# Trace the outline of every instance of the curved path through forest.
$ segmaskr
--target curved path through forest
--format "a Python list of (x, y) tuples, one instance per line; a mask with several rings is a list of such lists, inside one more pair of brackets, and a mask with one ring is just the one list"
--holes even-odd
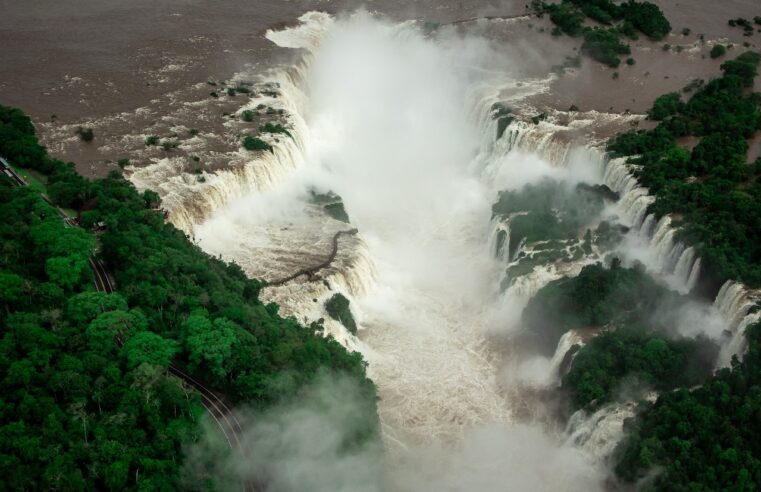
[[(231, 450), (236, 450), (245, 454), (243, 428), (234, 411), (215, 393), (174, 363), (169, 362), (168, 371), (196, 390), (201, 397), (201, 403), (216, 423), (226, 440)], [(96, 291), (110, 293), (116, 292), (114, 286), (101, 260), (95, 257), (90, 257), (89, 263), (94, 275), (94, 283)], [(6, 160), (0, 157), (0, 171), (15, 181), (18, 186), (26, 186), (27, 184), (10, 165)], [(45, 195), (41, 194), (42, 198), (56, 209), (67, 226), (78, 226), (75, 220), (68, 216), (62, 209), (58, 207)], [(244, 485), (245, 492), (254, 492), (261, 489), (248, 480)], [(115, 341), (119, 347), (123, 347), (124, 341), (120, 332), (115, 335)], [(335, 257), (335, 249), (330, 261)], [(337, 242), (336, 236), (333, 243)]]

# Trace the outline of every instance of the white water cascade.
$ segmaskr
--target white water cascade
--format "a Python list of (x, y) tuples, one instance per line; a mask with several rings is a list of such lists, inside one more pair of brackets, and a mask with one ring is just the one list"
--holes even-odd
[[(609, 459), (617, 445), (624, 436), (624, 421), (636, 415), (637, 403), (632, 401), (625, 402), (608, 404), (590, 414), (584, 410), (580, 410), (574, 413), (569, 420), (566, 429), (567, 443), (583, 449), (589, 454), (596, 457), (599, 461), (604, 463)], [(657, 399), (657, 394), (653, 392), (646, 396), (646, 400), (653, 402)]]
[[(273, 189), (291, 174), (306, 164), (304, 135), (308, 134), (303, 116), (306, 97), (302, 89), (312, 57), (311, 53), (318, 48), (320, 41), (332, 24), (332, 18), (325, 13), (309, 12), (300, 18), (301, 26), (284, 37), (280, 32), (268, 31), (267, 36), (286, 47), (307, 49), (307, 53), (300, 61), (291, 66), (271, 70), (260, 76), (254, 96), (237, 111), (238, 115), (246, 110), (254, 110), (261, 105), (283, 111), (291, 136), (277, 139), (273, 135), (263, 134), (259, 136), (273, 146), (273, 152), (262, 151), (250, 152), (241, 147), (238, 151), (229, 154), (229, 166), (214, 172), (202, 172), (202, 181), (193, 173), (184, 159), (164, 158), (146, 167), (132, 169), (129, 178), (139, 190), (152, 189), (161, 195), (163, 208), (169, 212), (169, 222), (192, 236), (195, 226), (210, 218), (213, 212), (248, 194)], [(259, 86), (267, 87), (269, 91), (256, 91)], [(277, 96), (270, 94), (274, 87)]]
[[(363, 29), (342, 31), (327, 14), (305, 14), (300, 26), (266, 34), (277, 45), (308, 50), (296, 68), (274, 71), (266, 77), (280, 84), (280, 96), (266, 103), (286, 110), (294, 138), (276, 143), (274, 153), (254, 157), (241, 151), (241, 166), (206, 177), (206, 183), (198, 183), (168, 160), (132, 174), (133, 182), (159, 190), (175, 224), (194, 234), (207, 251), (237, 261), (249, 274), (275, 280), (326, 257), (333, 233), (357, 226), (360, 235), (340, 239), (337, 260), (313, 282), (302, 278), (264, 291), (263, 299), (279, 302), (283, 313), (309, 321), (326, 318), (326, 332), (348, 347), (363, 352), (381, 396), (380, 409), (386, 444), (400, 455), (422, 444), (457, 442), (484, 421), (510, 426), (512, 418), (511, 405), (501, 390), (493, 352), (484, 335), (493, 330), (495, 318), (505, 325), (539, 289), (554, 279), (575, 274), (594, 257), (536, 267), (532, 273), (515, 278), (501, 298), (496, 288), (505, 265), (513, 261), (509, 219), (488, 221), (493, 192), (539, 177), (518, 175), (538, 162), (566, 178), (605, 183), (622, 197), (616, 209), (645, 244), (646, 265), (687, 292), (699, 281), (700, 261), (694, 248), (679, 244), (670, 216), (657, 221), (646, 210), (653, 201), (622, 160), (609, 160), (595, 147), (578, 148), (573, 144), (572, 132), (619, 116), (599, 114), (579, 115), (578, 120), (562, 126), (551, 116), (537, 125), (515, 120), (495, 143), (496, 123), (489, 112), (496, 100), (518, 100), (547, 81), (517, 84), (513, 81), (496, 85), (458, 80), (452, 61), (404, 26), (361, 24)], [(602, 461), (621, 436), (623, 419), (634, 411), (626, 405), (607, 407), (590, 416), (574, 415), (567, 429), (568, 445), (578, 446)], [(353, 224), (349, 225), (330, 219), (302, 199), (307, 185), (320, 185), (341, 194)], [(324, 314), (323, 303), (337, 291), (349, 297), (360, 326), (358, 337)], [(751, 314), (745, 301), (737, 301), (736, 289), (728, 288), (718, 303), (740, 331)], [(577, 333), (564, 335), (548, 367), (554, 385), (570, 347), (582, 343)], [(439, 95), (446, 101), (467, 100), (466, 109), (440, 104)], [(335, 58), (336, 35), (350, 61)], [(388, 87), (373, 83), (385, 73), (408, 75), (384, 80)], [(397, 61), (412, 56), (416, 70)], [(517, 160), (535, 159), (521, 168)]]
[(733, 356), (741, 357), (746, 348), (745, 331), (747, 327), (761, 319), (761, 311), (752, 309), (756, 306), (761, 298), (757, 292), (748, 291), (743, 284), (727, 280), (721, 288), (715, 300), (714, 305), (726, 322), (726, 330), (727, 336), (725, 341), (722, 345), (716, 367), (729, 367)]
[[(496, 188), (493, 160), (504, 156), (494, 153), (494, 134), (482, 135), (480, 128), (492, 124), (491, 118), (473, 119), (495, 94), (487, 83), (476, 87), (461, 78), (457, 64), (479, 62), (460, 52), (456, 42), (448, 53), (403, 26), (392, 27), (363, 19), (336, 25), (307, 57), (311, 61), (300, 88), (308, 102), (296, 109), (305, 126), (296, 128), (303, 161), (272, 187), (252, 188), (240, 198), (232, 197), (201, 224), (192, 224), (197, 240), (205, 250), (236, 261), (251, 275), (272, 279), (314, 262), (325, 250), (334, 231), (357, 226), (359, 235), (340, 239), (337, 261), (312, 281), (303, 278), (263, 291), (263, 299), (278, 301), (284, 314), (308, 321), (326, 317), (326, 331), (346, 346), (363, 352), (381, 397), (379, 408), (385, 441), (395, 468), (415, 457), (439, 453), (461, 442), (466, 446), (457, 450), (469, 455), (474, 430), (485, 424), (495, 425), (508, 442), (513, 434), (511, 404), (501, 389), (494, 354), (486, 338), (501, 309), (498, 283), (510, 253), (509, 223), (489, 223), (489, 210)], [(535, 442), (549, 444), (548, 454), (573, 460), (573, 481), (567, 484), (560, 477), (570, 471), (548, 473), (542, 461), (515, 471), (516, 479), (574, 490), (596, 490), (599, 471), (586, 458), (543, 437)], [(339, 193), (353, 224), (348, 226), (329, 218), (304, 201), (304, 189), (312, 185)], [(326, 316), (322, 305), (335, 291), (347, 295), (360, 326), (356, 337)], [(267, 36), (282, 46), (294, 45), (300, 26)], [(558, 266), (549, 274), (553, 277), (567, 272)], [(463, 109), (451, 101), (465, 101)], [(527, 286), (527, 295), (539, 288)], [(483, 149), (474, 160), (472, 151)]]
[(687, 247), (675, 238), (677, 230), (672, 226), (672, 217), (664, 216), (656, 224), (654, 215), (647, 213), (647, 208), (655, 201), (646, 188), (640, 186), (624, 158), (609, 160), (604, 167), (603, 175), (604, 183), (621, 196), (619, 207), (636, 234), (631, 236), (631, 243), (642, 245), (641, 255), (636, 258), (665, 276), (671, 287), (684, 293), (691, 291), (699, 280), (701, 261), (693, 247)]
[(489, 249), (495, 258), (501, 262), (507, 263), (511, 260), (510, 255), (510, 220), (497, 217), (492, 218), (491, 231), (492, 229), (489, 240)]
[[(496, 296), (498, 270), (487, 248), (489, 198), (477, 176), (466, 168), (481, 137), (468, 119), (466, 108), (427, 103), (433, 86), (450, 100), (462, 99), (468, 92), (451, 65), (451, 59), (431, 43), (421, 42), (411, 28), (378, 24), (360, 17), (356, 24), (343, 23), (318, 42), (310, 39), (309, 67), (299, 90), (311, 98), (310, 103), (294, 109), (305, 126), (296, 128), (304, 162), (273, 189), (255, 189), (244, 198), (234, 199), (194, 229), (202, 248), (238, 262), (248, 274), (274, 279), (314, 262), (336, 230), (357, 226), (359, 236), (341, 239), (336, 263), (319, 275), (325, 282), (300, 279), (263, 291), (263, 299), (279, 302), (282, 312), (309, 321), (325, 317), (327, 331), (343, 344), (364, 354), (381, 396), (380, 412), (387, 445), (402, 449), (412, 443), (458, 440), (467, 429), (482, 422), (510, 422), (510, 407), (499, 392), (493, 362), (484, 335), (490, 297)], [(333, 190), (341, 196), (353, 223), (348, 226), (318, 213), (303, 202), (303, 189), (311, 185)], [(325, 315), (323, 302), (337, 291), (347, 296), (361, 327), (356, 337)], [(409, 60), (387, 51), (397, 45), (411, 51), (416, 63), (433, 77), (407, 77)], [(281, 46), (297, 46), (301, 26), (267, 35)], [(404, 63), (401, 67), (384, 67), (385, 74), (374, 74), (375, 67), (360, 61), (368, 56), (380, 63)], [(361, 43), (366, 51), (356, 51), (336, 38)], [(415, 116), (408, 124), (397, 117), (403, 109)], [(446, 135), (451, 142), (436, 143), (432, 135)], [(375, 127), (386, 134), (386, 141), (379, 139)], [(426, 126), (436, 133), (419, 135)], [(421, 189), (419, 182), (429, 182), (430, 189)]]
[(564, 364), (569, 364), (572, 360), (567, 360), (567, 354), (573, 349), (579, 350), (585, 343), (580, 333), (575, 330), (568, 330), (561, 338), (554, 354), (550, 362), (550, 378), (558, 387), (561, 383), (561, 378), (565, 375), (561, 372), (565, 369)]

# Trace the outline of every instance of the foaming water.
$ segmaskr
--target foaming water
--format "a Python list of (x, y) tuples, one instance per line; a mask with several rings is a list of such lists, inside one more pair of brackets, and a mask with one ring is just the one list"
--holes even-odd
[[(381, 398), (379, 408), (387, 445), (399, 462), (420, 446), (463, 441), (475, 427), (488, 423), (511, 426), (511, 404), (499, 381), (500, 367), (487, 342), (487, 335), (515, 327), (525, 304), (546, 282), (576, 273), (595, 257), (540, 267), (514, 280), (503, 294), (499, 288), (503, 266), (521, 251), (520, 243), (511, 247), (509, 221), (490, 222), (490, 206), (499, 190), (519, 188), (550, 174), (572, 183), (600, 181), (604, 157), (597, 151), (575, 148), (551, 119), (536, 126), (516, 121), (499, 140), (491, 110), (493, 102), (524, 98), (529, 90), (541, 90), (546, 80), (518, 84), (505, 73), (485, 76), (481, 69), (492, 53), (477, 42), (459, 39), (427, 40), (408, 25), (388, 25), (360, 15), (347, 22), (332, 22), (326, 30), (314, 28), (312, 17), (301, 27), (267, 35), (278, 44), (308, 48), (301, 79), (307, 103), (298, 109), (305, 124), (297, 129), (304, 161), (272, 191), (254, 193), (223, 208), (195, 230), (200, 244), (208, 251), (236, 260), (252, 275), (272, 279), (325, 258), (329, 236), (342, 225), (313, 210), (305, 199), (307, 187), (339, 193), (360, 237), (341, 246), (338, 262), (322, 275), (327, 283), (301, 281), (265, 290), (264, 299), (280, 302), (283, 312), (310, 321), (325, 316), (322, 304), (335, 290), (348, 295), (361, 327), (357, 338), (328, 318), (325, 330), (349, 347), (363, 351)], [(557, 384), (559, 367), (566, 355), (563, 344), (540, 377)], [(606, 115), (592, 115), (586, 125)]]
[[(482, 69), (493, 63), (495, 53), (482, 41), (452, 36), (434, 40), (424, 38), (412, 24), (391, 25), (361, 13), (340, 21), (312, 16), (298, 27), (267, 35), (282, 46), (307, 48), (301, 78), (307, 103), (297, 109), (305, 124), (296, 128), (303, 161), (276, 186), (233, 199), (194, 229), (197, 240), (208, 251), (236, 261), (251, 275), (272, 280), (326, 258), (330, 240), (336, 230), (358, 227), (358, 236), (341, 240), (336, 261), (315, 279), (300, 278), (285, 285), (265, 289), (262, 298), (279, 302), (283, 313), (307, 321), (326, 318), (326, 332), (350, 348), (362, 351), (369, 364), (368, 372), (380, 391), (379, 411), (391, 469), (408, 478), (393, 490), (422, 490), (412, 486), (424, 471), (406, 467), (412, 456), (432, 456), (443, 451), (456, 466), (467, 466), (474, 451), (467, 446), (484, 426), (493, 426), (508, 440), (523, 435), (512, 423), (511, 403), (502, 390), (497, 359), (486, 338), (503, 324), (504, 302), (498, 286), (503, 272), (489, 245), (491, 206), (497, 191), (508, 185), (518, 187), (542, 176), (530, 170), (538, 158), (520, 154), (493, 168), (495, 134), (483, 130), (492, 124), (488, 109), (501, 89), (513, 90), (517, 97), (542, 87), (545, 81), (517, 84), (506, 74)], [(574, 451), (557, 449), (555, 458), (579, 465), (572, 473), (580, 483), (564, 484), (560, 473), (547, 475), (539, 461), (519, 479), (526, 484), (552, 483), (568, 490), (586, 490), (597, 481), (600, 472)], [(349, 297), (360, 326), (356, 337), (326, 315), (322, 304), (337, 291)], [(329, 218), (308, 200), (310, 188), (339, 194), (352, 221), (350, 226)], [(543, 436), (537, 428), (533, 446), (550, 452), (555, 438)], [(495, 487), (501, 474), (495, 468), (489, 480)], [(314, 21), (324, 22), (325, 30), (313, 27)], [(496, 75), (509, 82), (497, 85)], [(458, 481), (459, 473), (445, 480)]]
[(459, 44), (451, 47), (460, 53), (449, 53), (408, 26), (388, 25), (359, 14), (352, 22), (337, 24), (315, 53), (309, 80), (310, 105), (308, 118), (312, 137), (310, 160), (318, 165), (315, 179), (339, 194), (372, 255), (377, 272), (373, 288), (366, 295), (353, 297), (363, 320), (359, 338), (368, 348), (369, 371), (381, 395), (380, 412), (388, 443), (421, 443), (459, 438), (466, 428), (481, 422), (502, 422), (510, 420), (509, 407), (500, 394), (484, 336), (485, 309), (496, 299), (497, 271), (484, 243), (489, 227), (490, 191), (468, 167), (482, 139), (476, 122), (469, 117), (468, 95), (472, 80), (467, 75), (481, 55), (463, 53)]

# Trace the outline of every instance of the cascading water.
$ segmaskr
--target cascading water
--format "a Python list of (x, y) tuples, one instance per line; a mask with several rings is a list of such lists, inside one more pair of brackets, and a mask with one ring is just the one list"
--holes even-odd
[(510, 261), (510, 226), (509, 219), (502, 219), (498, 217), (494, 217), (492, 220), (491, 232), (489, 242), (489, 249), (492, 253), (494, 258), (502, 262), (507, 263)]
[(684, 293), (691, 291), (699, 279), (701, 261), (693, 247), (687, 247), (675, 239), (676, 231), (669, 216), (664, 216), (656, 223), (654, 214), (647, 214), (647, 209), (655, 200), (646, 188), (640, 186), (625, 158), (609, 159), (603, 168), (603, 182), (621, 196), (619, 207), (623, 216), (636, 233), (631, 235), (630, 242), (641, 247), (642, 253), (636, 257), (654, 270), (666, 275), (666, 279), (670, 286)]
[(742, 283), (727, 281), (722, 286), (716, 298), (714, 305), (726, 323), (726, 331), (728, 335), (722, 345), (717, 362), (717, 367), (728, 367), (734, 355), (740, 357), (746, 348), (745, 331), (747, 327), (761, 319), (761, 311), (753, 309), (759, 302), (758, 293), (748, 291)]
[[(297, 67), (270, 72), (266, 81), (279, 83), (279, 96), (265, 103), (286, 110), (292, 136), (275, 143), (275, 150), (248, 161), (248, 154), (238, 154), (242, 165), (206, 176), (205, 184), (180, 171), (181, 163), (165, 160), (131, 175), (136, 185), (158, 189), (174, 223), (197, 238), (204, 250), (237, 261), (248, 274), (272, 281), (325, 260), (334, 233), (356, 226), (360, 234), (340, 239), (337, 258), (314, 279), (301, 278), (263, 291), (262, 299), (280, 303), (282, 312), (307, 322), (325, 318), (325, 331), (349, 348), (361, 351), (369, 363), (369, 373), (379, 388), (384, 437), (397, 465), (420, 445), (450, 443), (466, 438), (470, 429), (487, 421), (508, 427), (512, 419), (511, 405), (500, 385), (495, 357), (485, 335), (517, 322), (524, 305), (545, 284), (563, 276), (576, 275), (584, 265), (601, 260), (597, 252), (574, 260), (536, 266), (530, 273), (511, 279), (504, 294), (497, 289), (505, 267), (532, 246), (511, 235), (510, 219), (496, 218), (489, 222), (491, 202), (497, 191), (537, 179), (543, 174), (558, 173), (569, 182), (605, 183), (621, 197), (616, 210), (635, 231), (648, 239), (653, 264), (687, 291), (697, 283), (701, 264), (695, 249), (679, 244), (668, 216), (658, 222), (646, 212), (653, 199), (638, 183), (623, 160), (609, 160), (595, 147), (576, 148), (568, 131), (594, 125), (604, 118), (630, 118), (596, 113), (582, 114), (565, 126), (556, 123), (553, 115), (535, 125), (514, 120), (499, 139), (492, 108), (496, 101), (516, 101), (546, 86), (546, 79), (517, 84), (502, 73), (500, 81), (460, 79), (459, 73), (471, 73), (467, 64), (480, 62), (454, 49), (441, 50), (406, 25), (392, 26), (367, 20), (338, 23), (323, 13), (302, 16), (302, 25), (266, 35), (281, 46), (307, 50)], [(621, 435), (621, 422), (633, 409), (610, 406), (591, 416), (574, 415), (566, 433), (568, 442), (603, 460)], [(351, 226), (329, 217), (307, 199), (310, 187), (335, 191), (342, 197), (352, 221)], [(337, 292), (348, 297), (361, 329), (356, 337), (325, 314), (324, 302)], [(548, 365), (548, 379), (556, 386), (569, 349), (583, 342), (571, 331), (564, 336)], [(719, 305), (738, 310), (728, 287)], [(463, 109), (450, 102), (466, 99)]]
[(550, 376), (553, 382), (559, 386), (563, 375), (564, 366), (568, 365), (571, 361), (567, 357), (571, 350), (579, 350), (584, 344), (583, 337), (575, 330), (569, 330), (561, 337), (556, 350), (550, 362)]
[[(483, 312), (496, 290), (495, 268), (483, 240), (486, 234), (489, 202), (476, 175), (467, 173), (468, 156), (479, 143), (478, 130), (468, 123), (465, 106), (441, 118), (441, 107), (429, 105), (420, 93), (437, 84), (455, 101), (465, 84), (445, 64), (438, 48), (420, 40), (415, 32), (364, 20), (365, 33), (346, 23), (318, 42), (310, 39), (310, 66), (302, 89), (312, 97), (312, 104), (298, 108), (308, 125), (294, 129), (303, 145), (304, 164), (274, 190), (261, 190), (233, 201), (195, 229), (197, 240), (208, 251), (237, 261), (249, 274), (269, 279), (281, 277), (317, 261), (315, 250), (327, 255), (327, 240), (341, 224), (323, 215), (303, 212), (312, 208), (303, 202), (304, 189), (312, 185), (338, 192), (360, 234), (352, 240), (341, 240), (337, 262), (320, 276), (325, 282), (300, 279), (264, 290), (262, 299), (278, 301), (284, 314), (310, 321), (325, 317), (327, 332), (350, 348), (361, 350), (370, 364), (369, 373), (378, 386), (382, 398), (380, 408), (387, 444), (434, 441), (458, 438), (465, 429), (480, 422), (509, 422), (511, 413), (499, 391), (485, 338), (484, 320), (492, 319)], [(417, 64), (437, 63), (430, 75), (444, 80), (395, 79), (361, 71), (364, 65), (355, 61), (371, 54), (382, 61), (399, 58), (387, 50), (400, 43), (414, 51)], [(361, 322), (358, 338), (324, 315), (323, 302), (336, 291), (351, 299), (352, 310)], [(399, 118), (390, 108), (415, 108), (420, 120), (400, 133), (391, 131)], [(424, 123), (453, 141), (450, 145), (433, 146), (431, 140), (409, 139)], [(292, 38), (302, 38), (299, 27), (267, 35), (281, 46), (303, 46)], [(367, 51), (336, 59), (336, 49), (346, 56), (347, 46), (333, 37), (357, 37)], [(428, 180), (432, 191), (422, 200), (418, 183)], [(373, 127), (383, 128), (390, 142), (380, 144)], [(335, 70), (353, 74), (354, 79), (336, 80)], [(385, 93), (388, 82), (404, 92)], [(366, 94), (374, 94), (384, 105), (378, 106)], [(390, 73), (403, 76), (406, 66)]]
[(196, 225), (210, 218), (213, 212), (250, 193), (272, 189), (305, 164), (305, 143), (302, 137), (308, 133), (302, 115), (306, 100), (302, 88), (311, 58), (311, 52), (318, 48), (320, 40), (333, 22), (329, 14), (310, 12), (300, 18), (301, 24), (297, 32), (285, 37), (274, 31), (268, 31), (267, 36), (282, 43), (284, 47), (305, 49), (310, 51), (297, 63), (288, 67), (272, 70), (259, 77), (260, 81), (255, 88), (256, 95), (237, 111), (238, 114), (265, 106), (284, 113), (290, 137), (276, 139), (271, 135), (264, 134), (260, 136), (273, 146), (273, 152), (261, 151), (253, 153), (242, 149), (229, 155), (229, 164), (225, 169), (202, 173), (202, 180), (192, 173), (184, 159), (163, 158), (154, 164), (141, 168), (132, 168), (129, 178), (138, 189), (151, 189), (159, 193), (162, 199), (162, 205), (169, 213), (169, 221), (192, 236)]
[[(292, 130), (300, 156), (273, 186), (263, 187), (243, 185), (209, 205), (215, 213), (188, 213), (186, 230), (192, 230), (203, 249), (239, 263), (248, 274), (272, 281), (327, 257), (330, 236), (348, 226), (328, 217), (306, 199), (308, 189), (332, 190), (341, 196), (358, 235), (340, 240), (337, 259), (315, 279), (302, 278), (263, 290), (262, 300), (279, 302), (282, 313), (307, 322), (324, 317), (326, 332), (348, 347), (363, 352), (381, 397), (379, 408), (386, 442), (396, 467), (403, 466), (406, 449), (454, 444), (470, 435), (470, 428), (487, 423), (510, 426), (510, 403), (500, 389), (495, 361), (485, 335), (491, 331), (499, 301), (500, 267), (512, 259), (508, 223), (488, 224), (491, 195), (503, 185), (493, 181), (494, 133), (484, 135), (478, 130), (493, 123), (488, 115), (497, 85), (483, 83), (473, 85), (453, 63), (483, 63), (492, 59), (473, 60), (470, 52), (458, 58), (459, 43), (453, 43), (454, 53), (439, 49), (435, 42), (423, 40), (412, 26), (390, 26), (361, 17), (356, 21), (333, 24), (322, 38), (302, 35), (302, 26), (267, 35), (279, 45), (304, 47), (303, 38), (309, 39), (304, 72), (294, 93), (309, 102), (291, 106)], [(357, 337), (326, 316), (323, 303), (337, 291), (349, 298), (360, 328)], [(525, 94), (528, 88), (512, 82), (515, 94)], [(441, 101), (466, 101), (462, 108)], [(537, 473), (537, 480), (547, 480), (547, 474)], [(593, 484), (598, 472), (589, 470)], [(492, 233), (491, 248), (485, 241)]]

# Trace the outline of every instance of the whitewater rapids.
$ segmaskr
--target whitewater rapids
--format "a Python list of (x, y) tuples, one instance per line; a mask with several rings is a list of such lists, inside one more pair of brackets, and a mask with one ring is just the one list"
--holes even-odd
[[(608, 408), (589, 418), (576, 415), (565, 437), (514, 423), (515, 396), (515, 377), (506, 377), (503, 362), (488, 342), (490, 335), (514, 328), (524, 305), (544, 284), (565, 275), (576, 275), (583, 266), (600, 258), (588, 257), (562, 265), (542, 265), (501, 292), (500, 285), (510, 254), (510, 224), (492, 220), (490, 208), (498, 190), (515, 189), (549, 175), (571, 182), (606, 183), (623, 197), (617, 211), (633, 229), (647, 229), (647, 264), (686, 292), (697, 282), (701, 263), (694, 250), (677, 243), (669, 219), (656, 224), (644, 214), (650, 199), (622, 163), (608, 160), (598, 149), (574, 149), (551, 119), (534, 126), (517, 120), (499, 140), (491, 113), (494, 102), (519, 104), (525, 96), (545, 90), (550, 80), (518, 80), (486, 41), (443, 32), (435, 40), (425, 37), (414, 23), (390, 24), (363, 13), (339, 21), (320, 13), (308, 13), (297, 27), (266, 33), (280, 47), (300, 49), (304, 54), (297, 64), (266, 75), (263, 82), (277, 84), (279, 96), (266, 102), (286, 110), (286, 121), (294, 137), (274, 142), (274, 153), (237, 156), (242, 165), (197, 183), (171, 169), (171, 162), (136, 172), (132, 179), (142, 187), (157, 187), (172, 213), (171, 220), (192, 236), (208, 252), (236, 262), (250, 275), (272, 281), (325, 260), (336, 232), (356, 227), (360, 234), (340, 239), (337, 259), (312, 282), (303, 278), (264, 290), (262, 300), (280, 303), (282, 313), (306, 322), (325, 319), (325, 331), (345, 346), (363, 353), (380, 396), (379, 411), (396, 490), (503, 490), (508, 483), (517, 489), (590, 490), (601, 489), (603, 460), (622, 434), (622, 422), (632, 409)], [(355, 336), (325, 313), (324, 303), (338, 291), (348, 297), (360, 329)], [(558, 385), (560, 365), (573, 340), (568, 335), (552, 358), (543, 363), (540, 376), (517, 382), (548, 388)], [(309, 198), (312, 190), (340, 194), (352, 224), (332, 219)], [(614, 115), (589, 114), (575, 122), (579, 127)], [(593, 422), (605, 422), (596, 433)]]

